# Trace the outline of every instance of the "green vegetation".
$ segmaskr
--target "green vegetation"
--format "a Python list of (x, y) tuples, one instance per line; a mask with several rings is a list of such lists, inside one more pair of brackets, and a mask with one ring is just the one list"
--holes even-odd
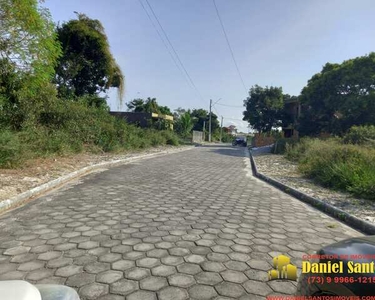
[(101, 92), (105, 92), (112, 87), (117, 88), (120, 102), (122, 100), (124, 92), (124, 77), (120, 68), (113, 57), (110, 51), (110, 47), (103, 26), (99, 20), (90, 19), (85, 14), (78, 14), (78, 19), (64, 23), (57, 28), (57, 37), (62, 49), (62, 54), (55, 69), (56, 73), (55, 81), (59, 92), (59, 96), (70, 99), (87, 95), (96, 95)]
[(375, 125), (375, 52), (370, 54), (345, 61), (340, 64), (335, 64), (327, 63), (320, 73), (316, 74), (309, 80), (307, 85), (302, 91), (300, 98), (302, 106), (302, 115), (299, 121), (298, 129), (302, 135), (312, 136), (324, 132), (332, 134), (341, 135), (347, 132), (349, 128), (355, 125)]
[(315, 138), (302, 138), (299, 143), (286, 145), (286, 157), (291, 160), (298, 162), (300, 171), (307, 176), (315, 180), (325, 186), (336, 189), (348, 191), (354, 195), (360, 197), (375, 200), (375, 148), (369, 146), (344, 143), (345, 139), (337, 138), (332, 138), (324, 140)]
[(348, 143), (362, 145), (366, 145), (375, 146), (375, 126), (371, 125), (369, 126), (354, 126), (349, 130), (347, 134), (345, 134), (343, 139), (344, 143)]
[(86, 151), (97, 153), (113, 151), (117, 152), (126, 150), (141, 149), (153, 146), (166, 145), (179, 145), (179, 138), (174, 132), (169, 130), (161, 131), (150, 129), (142, 129), (128, 124), (121, 120), (109, 115), (108, 111), (88, 106), (78, 102), (66, 101), (60, 103), (47, 111), (41, 114), (35, 127), (28, 127), (17, 131), (9, 129), (0, 131), (0, 166), (8, 168), (22, 165), (26, 160), (41, 157), (46, 157), (50, 155), (64, 155)]
[(106, 97), (101, 94), (112, 87), (118, 88), (120, 100), (124, 90), (124, 76), (111, 54), (103, 26), (98, 20), (93, 20), (82, 14), (78, 14), (78, 20), (72, 20), (55, 29), (47, 10), (39, 6), (37, 0), (0, 0), (0, 167), (11, 168), (21, 166), (26, 160), (53, 155), (63, 155), (87, 151), (96, 153), (137, 149), (161, 145), (178, 145), (180, 139), (172, 130), (141, 129), (109, 115)]

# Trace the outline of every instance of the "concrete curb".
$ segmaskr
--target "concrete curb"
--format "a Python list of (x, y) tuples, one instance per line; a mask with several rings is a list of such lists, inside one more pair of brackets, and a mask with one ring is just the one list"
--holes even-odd
[(178, 153), (184, 151), (190, 150), (196, 147), (188, 147), (180, 149), (174, 151), (166, 150), (160, 152), (135, 156), (123, 159), (108, 161), (86, 167), (63, 176), (41, 185), (24, 192), (6, 200), (0, 201), (0, 215), (6, 211), (17, 207), (53, 189), (58, 188), (75, 178), (81, 177), (104, 167), (113, 167), (113, 166), (125, 164), (140, 160), (147, 159), (168, 154)]
[(373, 235), (375, 234), (375, 225), (368, 222), (360, 219), (342, 210), (320, 200), (301, 192), (278, 181), (262, 174), (258, 172), (255, 161), (251, 152), (249, 150), (252, 170), (254, 176), (268, 183), (286, 193), (304, 202), (344, 223), (349, 226), (366, 234)]

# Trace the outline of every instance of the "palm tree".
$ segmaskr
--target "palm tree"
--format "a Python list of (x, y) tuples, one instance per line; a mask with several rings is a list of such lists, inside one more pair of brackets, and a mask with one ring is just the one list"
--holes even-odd
[(182, 114), (180, 118), (181, 132), (184, 137), (188, 136), (194, 126), (193, 119), (190, 114), (189, 112), (184, 112), (186, 113)]

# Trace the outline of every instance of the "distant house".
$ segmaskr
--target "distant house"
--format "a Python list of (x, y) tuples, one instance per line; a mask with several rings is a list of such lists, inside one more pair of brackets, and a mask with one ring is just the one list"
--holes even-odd
[(236, 126), (232, 125), (231, 125), (227, 127), (223, 127), (224, 132), (225, 132), (232, 135), (236, 135), (237, 133), (237, 131)]
[(289, 118), (289, 124), (284, 125), (284, 127), (282, 127), (283, 134), (285, 138), (298, 138), (299, 134), (296, 128), (296, 124), (301, 112), (301, 106), (300, 101), (296, 98), (292, 98), (287, 100), (284, 102), (284, 109), (286, 112)]
[(136, 125), (142, 128), (147, 128), (153, 126), (151, 125), (155, 123), (158, 121), (163, 120), (167, 121), (168, 124), (170, 129), (173, 130), (173, 116), (154, 113), (138, 112), (110, 112), (111, 115), (125, 120), (127, 123)]

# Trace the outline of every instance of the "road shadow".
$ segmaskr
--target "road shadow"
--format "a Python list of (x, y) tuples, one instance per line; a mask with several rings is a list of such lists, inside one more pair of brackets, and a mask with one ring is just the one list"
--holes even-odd
[(236, 147), (228, 146), (226, 147), (218, 148), (210, 150), (211, 152), (219, 154), (228, 156), (241, 157), (245, 157), (245, 153), (243, 152), (247, 149), (244, 147)]

